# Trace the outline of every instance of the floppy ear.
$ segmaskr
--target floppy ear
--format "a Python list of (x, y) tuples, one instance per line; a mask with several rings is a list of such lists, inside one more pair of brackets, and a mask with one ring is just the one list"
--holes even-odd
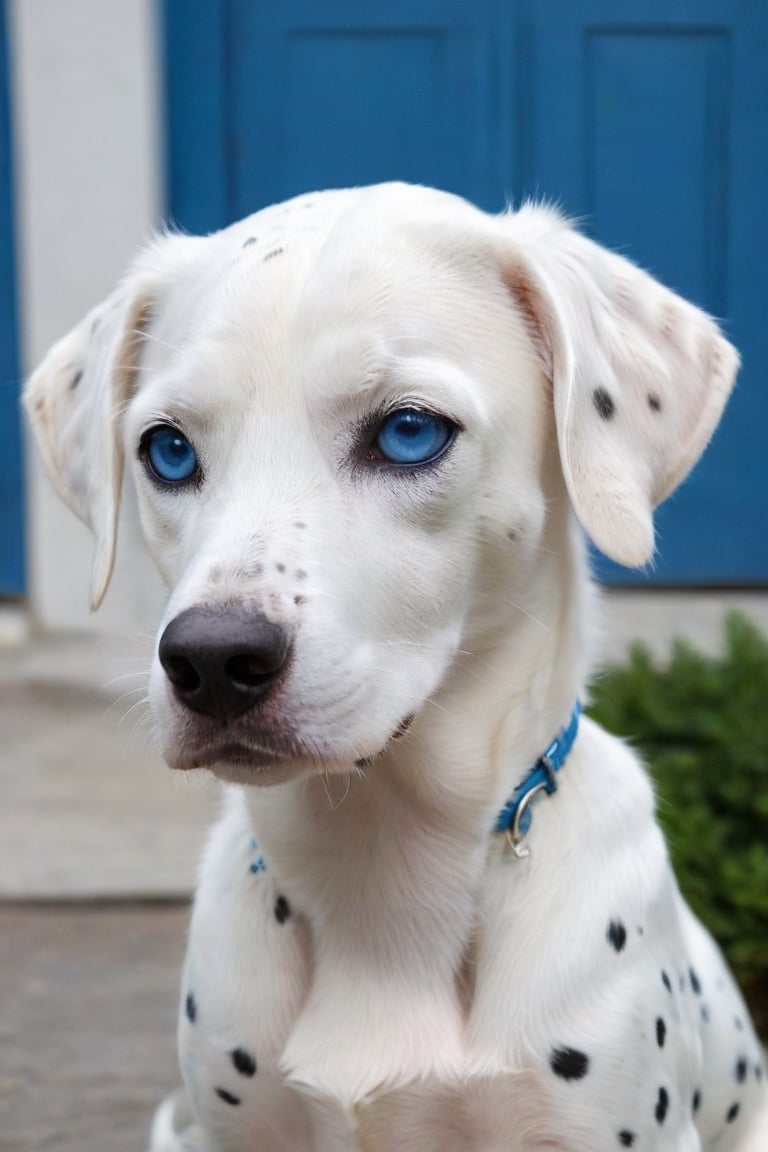
[(585, 530), (602, 551), (623, 565), (640, 566), (651, 560), (654, 549), (653, 509), (683, 480), (711, 438), (733, 384), (740, 360), (708, 315), (680, 298), (625, 259), (578, 234), (552, 209), (528, 204), (517, 213), (502, 219), (507, 238), (505, 278), (526, 320), (552, 383), (556, 426), (563, 473), (573, 506)]
[(148, 321), (151, 301), (149, 286), (133, 278), (120, 288), (51, 349), (43, 362), (27, 382), (23, 399), (44, 463), (62, 499), (92, 529), (96, 542), (90, 589), (92, 609), (99, 607), (106, 591), (114, 564), (118, 510), (123, 472), (123, 454), (120, 433), (121, 416), (133, 390), (142, 332)]

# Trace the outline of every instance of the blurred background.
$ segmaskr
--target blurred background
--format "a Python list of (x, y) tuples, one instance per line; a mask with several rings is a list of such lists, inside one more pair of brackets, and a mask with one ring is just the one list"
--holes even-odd
[[(0, 900), (0, 980), (5, 966), (18, 1013), (0, 1026), (8, 1067), (0, 1066), (0, 1093), (8, 1091), (18, 1119), (0, 1137), (0, 1148), (54, 1147), (103, 1148), (107, 1124), (119, 1113), (110, 1148), (130, 1148), (158, 1079), (146, 1075), (148, 1045), (173, 1080), (170, 1038), (184, 914), (154, 905), (186, 897), (215, 796), (203, 783), (173, 781), (151, 752), (142, 688), (164, 594), (141, 545), (131, 493), (126, 491), (115, 580), (98, 616), (87, 611), (91, 539), (56, 497), (20, 424), (19, 382), (51, 345), (112, 289), (136, 250), (166, 220), (195, 233), (214, 230), (273, 201), (316, 188), (399, 179), (437, 185), (496, 212), (529, 196), (554, 200), (598, 240), (621, 251), (718, 317), (744, 358), (739, 383), (712, 444), (694, 474), (658, 514), (659, 555), (653, 571), (632, 574), (594, 557), (606, 590), (603, 664), (623, 662), (632, 639), (644, 639), (662, 669), (675, 636), (683, 635), (710, 660), (702, 674), (710, 688), (740, 694), (727, 670), (747, 665), (759, 701), (768, 690), (768, 667), (758, 636), (738, 632), (724, 657), (723, 615), (730, 606), (768, 628), (768, 534), (766, 530), (768, 397), (768, 7), (764, 0), (108, 0), (0, 0)], [(134, 1108), (120, 1114), (124, 1091), (70, 1116), (74, 1097), (92, 1088), (91, 1066), (72, 1057), (68, 1087), (57, 1051), (48, 1070), (22, 1054), (61, 1006), (56, 980), (64, 953), (70, 977), (120, 1005), (110, 973), (133, 939), (144, 1015), (122, 981), (120, 1026), (132, 1022)], [(768, 973), (765, 901), (748, 924), (750, 976)], [(745, 764), (765, 766), (768, 751), (762, 705), (754, 703)], [(652, 715), (647, 750), (664, 727), (653, 692), (670, 697), (659, 672), (652, 691), (636, 667)], [(60, 1112), (40, 1113), (34, 1086), (48, 1075), (59, 1087)], [(750, 874), (768, 891), (768, 862), (751, 854)], [(714, 841), (723, 856), (723, 798), (713, 794), (706, 803), (721, 810)], [(613, 718), (641, 733), (646, 719), (630, 711)], [(764, 835), (741, 825), (733, 839), (751, 846)], [(736, 738), (726, 725), (717, 748), (732, 749)], [(630, 680), (629, 702), (643, 693)], [(738, 801), (755, 810), (753, 792)]]

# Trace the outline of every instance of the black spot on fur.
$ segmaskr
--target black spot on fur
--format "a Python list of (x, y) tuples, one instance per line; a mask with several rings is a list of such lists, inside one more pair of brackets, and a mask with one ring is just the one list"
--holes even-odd
[(623, 1147), (633, 1147), (636, 1138), (635, 1134), (627, 1130), (622, 1130), (618, 1136), (619, 1144)]
[(238, 1047), (230, 1053), (233, 1065), (240, 1074), (246, 1077), (250, 1077), (254, 1076), (257, 1070), (257, 1066), (255, 1058), (243, 1048)]
[(661, 402), (659, 396), (655, 393), (648, 393), (648, 404), (651, 410), (658, 413), (661, 409)]
[(700, 995), (702, 990), (699, 979), (695, 971), (691, 967), (689, 970), (689, 977), (692, 990), (696, 995)]
[(604, 420), (609, 420), (615, 415), (615, 403), (609, 392), (605, 388), (599, 387), (593, 391), (593, 403), (600, 417)]
[(666, 1025), (664, 1019), (660, 1017), (656, 1019), (656, 1037), (659, 1048), (663, 1048), (665, 1043), (666, 1035)]
[(185, 1012), (190, 1023), (195, 1023), (197, 1016), (197, 1005), (193, 994), (191, 992), (187, 994), (185, 1002)]
[(662, 970), (661, 975), (662, 981), (665, 987), (670, 994), (672, 993), (672, 987), (670, 979), (666, 971)]
[(726, 1117), (726, 1122), (730, 1124), (734, 1122), (737, 1118), (740, 1112), (740, 1106), (738, 1103), (734, 1103), (727, 1112)]
[(267, 253), (262, 262), (266, 262), (273, 259), (281, 254), (285, 251), (282, 247), (278, 247)]
[(742, 1031), (744, 1030), (744, 1025), (742, 1019), (737, 1016), (734, 1019), (734, 1025), (737, 1030)]
[(294, 527), (299, 530), (306, 529), (306, 523), (302, 521), (297, 521), (294, 523)]
[(706, 1004), (702, 1004), (700, 1012), (701, 1018), (704, 1023), (709, 1023), (710, 1019), (710, 1012), (709, 1008)]
[(250, 236), (252, 237), (247, 238), (243, 245), (243, 248), (256, 244), (258, 242), (258, 238), (254, 236)]
[(699, 1110), (701, 1106), (701, 1091), (698, 1089), (696, 1089), (693, 1094), (692, 1101), (692, 1111), (695, 1115)]
[(215, 1090), (216, 1094), (226, 1103), (232, 1106), (237, 1106), (241, 1103), (240, 1099), (222, 1088), (218, 1087)]
[(612, 920), (607, 928), (607, 939), (616, 952), (622, 951), (626, 943), (627, 935), (625, 927), (621, 921)]
[(589, 1066), (589, 1059), (583, 1052), (570, 1048), (560, 1048), (553, 1050), (550, 1056), (550, 1064), (553, 1071), (556, 1075), (566, 1080), (575, 1080), (582, 1079), (587, 1073)]
[(70, 390), (75, 390), (78, 386), (82, 379), (83, 371), (79, 370), (75, 374), (70, 383)]
[(665, 1087), (660, 1087), (658, 1095), (655, 1110), (655, 1118), (659, 1126), (663, 1124), (667, 1114), (669, 1106), (669, 1095)]
[(759, 1081), (763, 1079), (763, 1066), (759, 1062), (754, 1065), (755, 1078)]
[(291, 911), (290, 906), (287, 900), (283, 895), (279, 895), (274, 906), (274, 915), (279, 924), (284, 924), (291, 915)]
[(747, 1060), (742, 1057), (738, 1059), (735, 1068), (734, 1073), (737, 1083), (742, 1084), (745, 1082), (747, 1075), (748, 1067)]

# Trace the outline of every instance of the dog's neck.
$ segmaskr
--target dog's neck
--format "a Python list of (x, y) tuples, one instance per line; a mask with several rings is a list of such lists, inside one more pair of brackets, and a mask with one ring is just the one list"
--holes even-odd
[(476, 899), (487, 864), (497, 812), (569, 716), (584, 679), (582, 625), (588, 591), (582, 540), (563, 504), (562, 518), (538, 553), (534, 598), (522, 603), (511, 591), (502, 628), (497, 620), (477, 632), (471, 651), (457, 660), (451, 674), (402, 739), (394, 742), (365, 772), (247, 791), (256, 835), (280, 886), (310, 927), (312, 976), (308, 996), (285, 1050), (284, 1067), (291, 1078), (350, 1107), (388, 1087), (431, 1076), (449, 1080), (463, 1074), (466, 1001), (460, 990), (460, 973), (476, 924)]

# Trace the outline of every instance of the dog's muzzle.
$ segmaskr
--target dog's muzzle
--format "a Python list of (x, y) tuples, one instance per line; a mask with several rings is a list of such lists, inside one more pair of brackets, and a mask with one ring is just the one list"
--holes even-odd
[(214, 609), (193, 607), (182, 612), (167, 625), (160, 639), (158, 651), (159, 660), (179, 702), (193, 711), (213, 718), (224, 726), (252, 709), (275, 687), (286, 669), (291, 648), (290, 636), (285, 628), (268, 620), (263, 614), (237, 607)]

